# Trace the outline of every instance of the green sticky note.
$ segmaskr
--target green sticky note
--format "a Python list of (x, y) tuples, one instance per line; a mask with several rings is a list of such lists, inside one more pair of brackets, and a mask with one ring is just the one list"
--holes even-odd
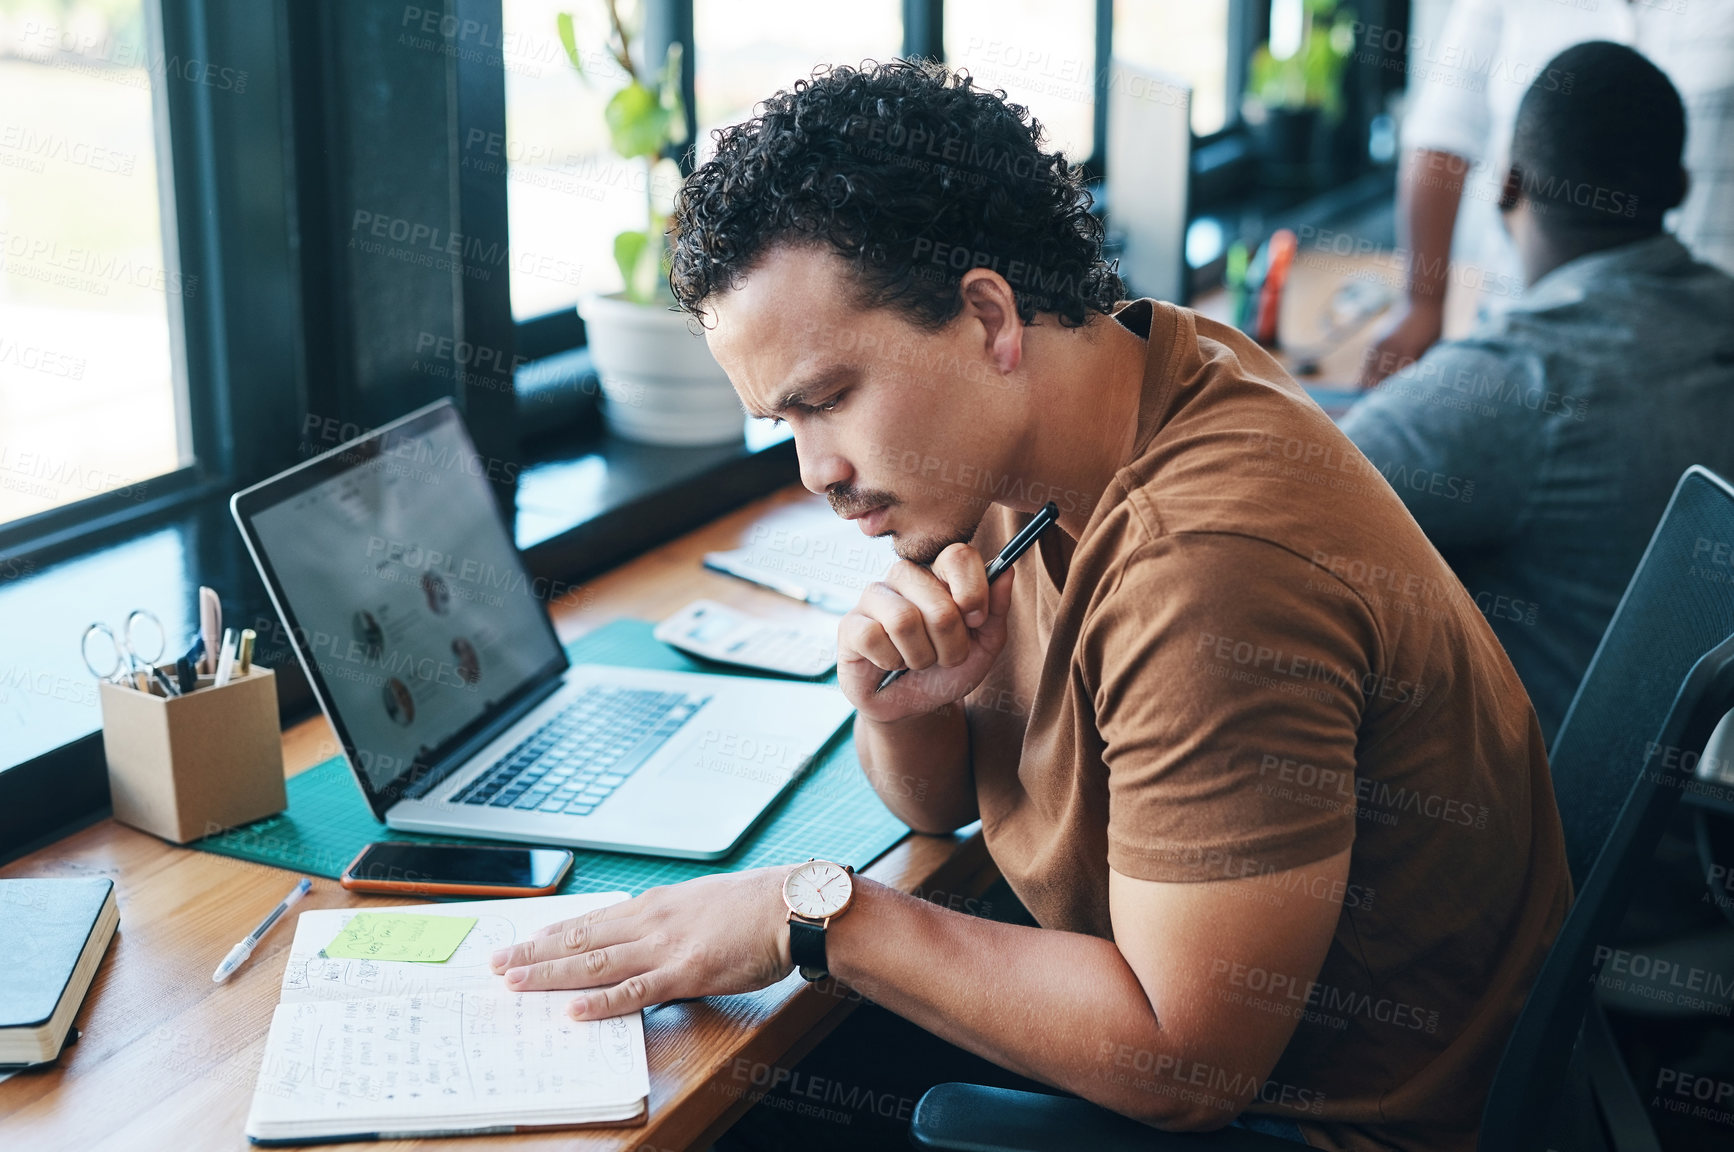
[(476, 918), (363, 912), (351, 918), (340, 933), (322, 952), (327, 958), (425, 962), (443, 962), (451, 957), (476, 923)]

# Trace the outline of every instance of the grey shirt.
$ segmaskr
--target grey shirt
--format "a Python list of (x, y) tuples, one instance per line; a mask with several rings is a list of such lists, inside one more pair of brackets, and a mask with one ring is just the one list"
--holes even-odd
[(1578, 258), (1544, 276), (1504, 313), (1489, 318), (1466, 339), (1442, 344), (1352, 406), (1341, 427), (1388, 480), (1487, 616), (1526, 687), (1550, 742), (1682, 471), (1695, 463), (1734, 478), (1734, 278), (1694, 260), (1673, 237), (1665, 235)]

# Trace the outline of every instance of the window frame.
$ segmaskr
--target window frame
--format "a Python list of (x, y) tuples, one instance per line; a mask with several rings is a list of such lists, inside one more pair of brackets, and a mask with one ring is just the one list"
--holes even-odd
[[(191, 439), (191, 463), (155, 477), (0, 524), (0, 558), (13, 563), (54, 557), (124, 533), (141, 520), (178, 510), (233, 484), (268, 474), (293, 457), (294, 429), (283, 426), (283, 389), (232, 388), (234, 380), (299, 374), (296, 319), (291, 308), (237, 330), (236, 319), (257, 308), (288, 303), (295, 271), (289, 215), (292, 197), (278, 204), (246, 198), (232, 174), (247, 170), (254, 179), (291, 178), (280, 111), (282, 59), (276, 44), (277, 27), (253, 14), (216, 10), (201, 0), (143, 0), (155, 140), (169, 149), (156, 157), (164, 199), (164, 258), (194, 290), (175, 294), (168, 317), (177, 391), (177, 424), (183, 420)], [(176, 64), (209, 63), (205, 84), (167, 73)], [(253, 85), (254, 99), (245, 99), (240, 88), (220, 89), (224, 69)], [(243, 220), (233, 240), (225, 230)]]
[[(646, 43), (658, 52), (672, 41), (683, 44), (683, 93), (688, 119), (688, 139), (697, 141), (694, 65), (698, 49), (693, 36), (694, 0), (646, 0)], [(1223, 195), (1240, 194), (1250, 182), (1250, 142), (1236, 96), (1230, 96), (1230, 121), (1221, 130), (1193, 140), (1193, 168), (1240, 167), (1240, 178), (1226, 185)], [(515, 321), (518, 353), (526, 360), (538, 360), (585, 346), (584, 326), (575, 309), (568, 308)], [(1088, 177), (1100, 180), (1105, 174), (1106, 113), (1109, 64), (1112, 58), (1113, 0), (1095, 0), (1095, 99), (1092, 130), (1092, 153), (1082, 164)], [(1269, 6), (1252, 0), (1230, 0), (1227, 85), (1234, 95), (1244, 89), (1247, 64), (1253, 49), (1264, 39)], [(903, 56), (944, 59), (944, 0), (902, 0)], [(689, 148), (679, 157), (683, 172), (692, 171), (692, 153)], [(1216, 198), (1206, 197), (1204, 207)]]
[[(1269, 0), (1229, 0), (1227, 47), (1228, 122), (1212, 133), (1193, 136), (1191, 153), (1192, 191), (1189, 210), (1193, 217), (1228, 208), (1257, 192), (1258, 164), (1252, 127), (1242, 118), (1240, 102), (1253, 52), (1268, 37)], [(693, 36), (693, 0), (646, 0), (646, 43), (658, 52), (673, 41), (684, 45), (683, 82), (689, 140), (697, 141), (694, 64), (698, 49)], [(1095, 182), (1106, 178), (1107, 95), (1112, 54), (1114, 0), (1095, 0), (1095, 100), (1092, 129), (1092, 153), (1082, 164), (1087, 178)], [(518, 353), (528, 362), (585, 347), (584, 327), (574, 308), (514, 321)], [(944, 0), (902, 0), (902, 52), (905, 57), (944, 59)], [(1392, 9), (1407, 8), (1396, 0), (1362, 0), (1362, 5), (1389, 21)], [(692, 148), (679, 156), (683, 172), (692, 171)]]
[[(679, 43), (683, 47), (681, 82), (687, 141), (693, 143), (675, 156), (684, 176), (692, 171), (698, 131), (697, 124), (695, 70), (694, 0), (645, 0), (645, 24), (643, 39), (647, 58), (661, 58), (670, 44)], [(539, 360), (585, 347), (587, 343), (584, 325), (574, 306), (522, 319), (514, 319), (516, 352), (525, 361)], [(904, 0), (905, 11), (914, 0)]]
[[(682, 94), (689, 145), (676, 156), (683, 174), (692, 172), (698, 136), (695, 74), (697, 50), (694, 32), (694, 0), (645, 0), (646, 12), (644, 41), (651, 56), (660, 56), (672, 42), (682, 44)], [(567, 308), (515, 321), (517, 353), (526, 361), (534, 361), (580, 349), (586, 345), (584, 325), (575, 308)], [(902, 55), (906, 57), (943, 58), (943, 0), (902, 0)], [(1098, 0), (1098, 11), (1104, 3), (1111, 5), (1111, 0)]]
[[(0, 573), (8, 582), (50, 580), (57, 561), (100, 554), (111, 545), (172, 524), (203, 554), (219, 534), (185, 527), (193, 518), (223, 519), (213, 506), (224, 491), (281, 470), (296, 459), (306, 388), (299, 292), (296, 167), (291, 142), (288, 0), (273, 0), (268, 6), (210, 5), (203, 0), (145, 0), (157, 6), (161, 51), (146, 67), (190, 68), (193, 62), (245, 75), (250, 94), (215, 89), (208, 71), (201, 83), (165, 76), (152, 93), (161, 92), (170, 136), (169, 157), (159, 159), (173, 183), (174, 254), (183, 277), (198, 276), (198, 289), (183, 300), (179, 347), (196, 463), (142, 483), (156, 489), (147, 500), (106, 493), (0, 526)], [(100, 729), (17, 763), (0, 763), (0, 861), (14, 858), (106, 815), (109, 794)], [(280, 195), (260, 196), (251, 191), (260, 186), (283, 189)], [(223, 567), (201, 554), (201, 571)]]

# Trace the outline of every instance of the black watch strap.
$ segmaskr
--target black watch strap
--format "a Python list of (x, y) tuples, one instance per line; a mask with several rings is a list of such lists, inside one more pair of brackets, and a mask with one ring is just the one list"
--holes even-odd
[(825, 978), (828, 974), (826, 954), (826, 929), (821, 925), (797, 919), (791, 916), (789, 922), (790, 956), (805, 980), (816, 981)]

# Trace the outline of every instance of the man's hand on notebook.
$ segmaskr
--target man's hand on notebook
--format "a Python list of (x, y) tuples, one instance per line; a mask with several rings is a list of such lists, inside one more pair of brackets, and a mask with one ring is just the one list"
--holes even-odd
[[(860, 714), (874, 721), (891, 722), (930, 712), (964, 697), (980, 683), (1004, 646), (1014, 572), (1008, 568), (990, 587), (981, 555), (968, 544), (954, 544), (942, 551), (930, 569), (903, 560), (894, 565), (883, 580), (867, 586), (856, 606), (840, 622), (838, 634), (838, 678), (843, 693)], [(911, 671), (882, 692), (875, 691), (886, 672), (906, 668)]]
[(641, 895), (550, 926), (491, 957), (492, 971), (504, 974), (507, 988), (513, 991), (583, 989), (567, 1009), (576, 1020), (618, 1016), (666, 1001), (753, 991), (784, 979), (794, 966), (788, 952), (788, 931), (781, 887), (789, 869), (785, 866), (701, 877), (672, 886), (652, 888)]

